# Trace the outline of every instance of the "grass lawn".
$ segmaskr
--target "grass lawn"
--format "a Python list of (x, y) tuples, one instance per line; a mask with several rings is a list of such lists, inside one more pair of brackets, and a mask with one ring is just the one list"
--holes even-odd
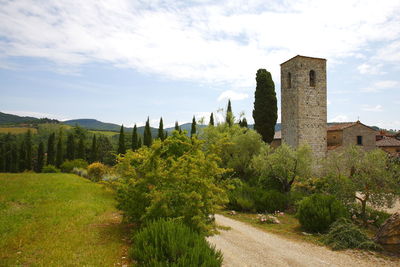
[(21, 134), (25, 133), (30, 129), (33, 135), (37, 133), (37, 129), (36, 128), (22, 127), (0, 127), (0, 133), (2, 133), (9, 134), (7, 133), (16, 134)]
[(128, 228), (121, 223), (121, 216), (115, 208), (115, 203), (112, 192), (100, 185), (71, 174), (41, 174), (26, 173), (22, 174), (0, 174), (0, 266), (116, 266), (126, 264), (126, 251), (129, 245), (126, 241), (128, 234)]

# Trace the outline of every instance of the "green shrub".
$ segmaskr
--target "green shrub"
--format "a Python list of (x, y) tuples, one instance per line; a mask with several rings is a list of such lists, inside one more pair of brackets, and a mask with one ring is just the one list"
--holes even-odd
[(216, 266), (221, 266), (223, 259), (222, 253), (209, 244), (204, 237), (191, 229), (179, 221), (166, 220), (162, 219), (151, 223), (135, 234), (133, 238), (133, 245), (130, 254), (137, 262), (141, 266), (180, 266), (184, 267), (197, 266), (211, 267)]
[(88, 164), (85, 160), (81, 159), (77, 159), (73, 160), (68, 160), (61, 164), (60, 168), (62, 172), (71, 173), (74, 168), (86, 169), (88, 165)]
[(340, 218), (330, 226), (329, 232), (327, 234), (323, 239), (324, 244), (329, 245), (332, 249), (337, 250), (352, 248), (373, 250), (380, 249), (379, 245), (378, 245), (368, 238), (368, 236), (349, 220), (344, 218)]
[(255, 212), (258, 208), (258, 207), (262, 206), (262, 197), (264, 192), (262, 189), (250, 186), (246, 183), (240, 183), (235, 186), (235, 188), (228, 193), (229, 202), (227, 206), (229, 209), (238, 210), (236, 211)]
[(289, 198), (288, 195), (275, 190), (269, 190), (271, 191), (264, 192), (262, 198), (261, 203), (257, 206), (257, 211), (262, 212), (266, 211), (270, 213), (274, 213), (276, 211), (282, 211), (286, 210), (287, 207), (289, 202)]
[(72, 173), (73, 173), (79, 176), (86, 178), (88, 177), (87, 170), (85, 169), (74, 167), (72, 171)]
[(334, 196), (316, 194), (309, 197), (304, 198), (299, 204), (297, 216), (301, 225), (306, 231), (315, 232), (323, 232), (327, 230), (331, 224), (339, 218), (346, 216), (346, 211), (344, 207), (341, 202), (337, 201)]
[(61, 172), (60, 169), (57, 168), (53, 165), (47, 165), (42, 168), (42, 173), (57, 173)]
[[(375, 209), (366, 206), (366, 210), (367, 222), (372, 225), (378, 228), (390, 217), (390, 214), (384, 211), (375, 210)], [(350, 214), (351, 217), (356, 221), (361, 221), (362, 219), (361, 209), (361, 205), (359, 204), (348, 205), (348, 210)]]
[(108, 172), (107, 166), (99, 162), (97, 162), (90, 164), (87, 168), (87, 172), (89, 179), (95, 182), (97, 182), (101, 180), (104, 175)]

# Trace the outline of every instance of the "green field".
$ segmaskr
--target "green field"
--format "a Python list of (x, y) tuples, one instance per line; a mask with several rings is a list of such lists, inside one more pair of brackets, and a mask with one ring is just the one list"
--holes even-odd
[(119, 132), (107, 131), (93, 130), (88, 131), (97, 135), (99, 134), (110, 137), (114, 136), (119, 134)]
[(0, 127), (0, 133), (5, 133), (5, 134), (9, 133), (14, 134), (21, 134), (25, 133), (30, 129), (33, 134), (37, 133), (37, 129), (36, 128), (24, 127)]
[(128, 229), (121, 222), (121, 216), (115, 208), (113, 193), (100, 185), (74, 175), (66, 174), (39, 174), (25, 173), (23, 174), (0, 174), (0, 266), (119, 266), (127, 264), (126, 257)]

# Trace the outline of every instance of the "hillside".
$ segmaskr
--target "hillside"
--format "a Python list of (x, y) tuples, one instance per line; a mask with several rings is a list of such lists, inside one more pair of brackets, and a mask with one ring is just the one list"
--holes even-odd
[(26, 123), (35, 121), (39, 120), (39, 119), (32, 117), (23, 117), (11, 114), (4, 113), (0, 112), (0, 124), (5, 125), (9, 124), (13, 124)]

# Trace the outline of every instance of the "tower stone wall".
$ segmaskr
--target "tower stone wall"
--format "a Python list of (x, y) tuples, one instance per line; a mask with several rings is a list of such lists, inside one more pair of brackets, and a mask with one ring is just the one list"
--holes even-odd
[(326, 156), (327, 146), (327, 88), (326, 65), (326, 59), (297, 56), (281, 64), (281, 111), (282, 133), (282, 142), (286, 143), (295, 148), (302, 144), (308, 144), (311, 148), (315, 157), (321, 158)]

